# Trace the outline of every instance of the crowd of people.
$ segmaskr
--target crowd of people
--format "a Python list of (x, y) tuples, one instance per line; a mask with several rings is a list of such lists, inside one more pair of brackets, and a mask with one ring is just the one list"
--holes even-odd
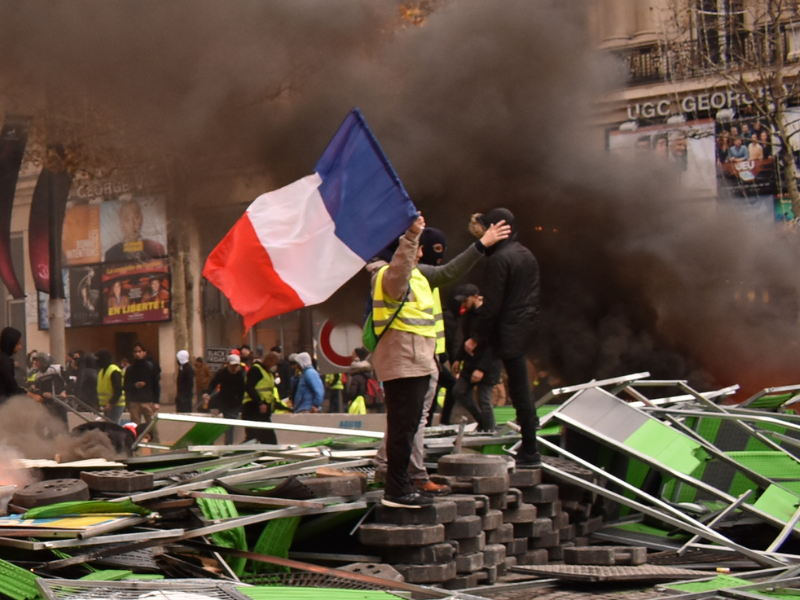
[[(269, 444), (277, 443), (274, 430), (255, 425), (280, 413), (365, 412), (386, 412), (387, 431), (375, 460), (377, 480), (385, 481), (384, 505), (416, 508), (430, 504), (434, 496), (449, 493), (448, 486), (431, 482), (424, 464), (424, 431), (436, 406), (435, 399), (444, 395), (442, 423), (450, 423), (454, 405), (462, 405), (482, 431), (491, 432), (495, 429), (492, 394), (503, 372), (522, 438), (515, 460), (517, 468), (537, 468), (541, 466), (536, 437), (537, 419), (526, 358), (538, 330), (539, 269), (533, 254), (517, 240), (514, 214), (501, 208), (472, 216), (468, 230), (478, 239), (453, 259), (445, 263), (446, 238), (440, 230), (427, 226), (422, 216), (366, 266), (371, 275), (371, 312), (376, 342), (372, 350), (355, 348), (349, 370), (321, 376), (310, 353), (303, 351), (284, 357), (280, 346), (265, 352), (245, 345), (229, 349), (224, 364), (214, 372), (201, 356), (192, 361), (187, 349), (176, 352), (176, 412), (206, 412), (229, 419), (241, 419), (246, 440)], [(110, 351), (103, 349), (88, 354), (78, 350), (68, 354), (65, 366), (55, 365), (47, 353), (31, 351), (27, 372), (16, 367), (14, 358), (21, 346), (21, 332), (7, 326), (0, 334), (0, 403), (14, 395), (27, 394), (66, 424), (67, 412), (58, 398), (74, 396), (119, 425), (125, 411), (134, 427), (146, 427), (161, 409), (161, 365), (141, 342), (134, 345), (130, 361), (126, 356), (116, 365)], [(458, 286), (444, 306), (439, 289), (459, 282), (479, 261), (484, 261), (484, 280), (480, 288), (472, 283)], [(235, 442), (235, 428), (229, 427), (224, 437), (227, 444)], [(152, 442), (160, 441), (156, 426), (149, 429)]]
[(719, 164), (769, 159), (777, 154), (773, 141), (773, 137), (767, 126), (756, 120), (752, 123), (744, 122), (721, 128), (716, 134), (716, 157)]

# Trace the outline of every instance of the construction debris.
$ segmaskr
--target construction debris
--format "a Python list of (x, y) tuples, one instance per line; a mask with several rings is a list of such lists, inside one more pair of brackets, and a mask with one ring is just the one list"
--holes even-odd
[[(8, 516), (0, 517), (0, 594), (16, 599), (137, 597), (156, 589), (187, 598), (257, 598), (263, 586), (306, 586), (395, 591), (430, 598), (479, 596), (498, 584), (567, 585), (571, 582), (668, 582), (701, 580), (709, 594), (733, 588), (751, 595), (778, 588), (797, 596), (795, 574), (800, 567), (800, 459), (800, 417), (788, 411), (800, 385), (765, 390), (738, 406), (720, 406), (737, 388), (700, 394), (682, 381), (653, 381), (644, 373), (551, 391), (540, 408), (542, 469), (514, 469), (513, 453), (519, 438), (506, 410), (496, 409), (501, 429), (493, 435), (476, 433), (473, 427), (436, 427), (427, 432), (426, 461), (435, 481), (451, 486), (453, 492), (418, 510), (381, 506), (382, 487), (373, 481), (372, 459), (382, 432), (248, 421), (247, 426), (326, 436), (317, 443), (273, 446), (250, 444), (223, 446), (215, 443), (228, 427), (243, 423), (204, 416), (160, 415), (158, 420), (188, 423), (192, 427), (168, 448), (140, 443), (135, 456), (116, 462), (98, 460), (73, 463), (19, 461), (7, 469), (35, 473), (36, 484), (0, 486)], [(716, 568), (736, 569), (738, 578), (714, 579)], [(677, 584), (663, 589), (682, 595), (698, 588)]]

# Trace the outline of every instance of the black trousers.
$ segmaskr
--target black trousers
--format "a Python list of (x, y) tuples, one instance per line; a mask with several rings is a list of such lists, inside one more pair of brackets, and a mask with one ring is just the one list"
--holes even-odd
[[(448, 369), (443, 366), (440, 370), (437, 391), (437, 397), (440, 389), (444, 388), (446, 391), (441, 413), (440, 425), (449, 425), (451, 420), (452, 413), (455, 403), (453, 392), (457, 379), (455, 375)], [(432, 425), (432, 417), (435, 411), (432, 409), (429, 418), (429, 425)], [(434, 408), (437, 402), (434, 402)]]
[(425, 395), (428, 390), (430, 375), (418, 377), (396, 379), (383, 382), (385, 395), (387, 414), (387, 437), (386, 441), (387, 461), (387, 472), (385, 488), (385, 495), (399, 497), (416, 491), (408, 473), (408, 469), (414, 438), (422, 416)]
[(523, 355), (518, 357), (503, 359), (503, 363), (508, 377), (508, 392), (516, 412), (516, 420), (521, 429), (522, 443), (520, 450), (517, 454), (517, 460), (521, 462), (535, 462), (539, 460), (538, 448), (536, 438), (536, 430), (538, 426), (538, 418), (536, 413), (535, 404), (532, 397), (526, 357)]
[[(250, 400), (242, 405), (241, 418), (244, 420), (266, 422), (271, 422), (271, 416), (269, 412), (265, 413), (260, 413), (260, 403)], [(265, 429), (245, 427), (245, 436), (246, 440), (255, 439), (258, 443), (267, 444), (277, 444), (277, 440), (275, 431), (271, 429)]]

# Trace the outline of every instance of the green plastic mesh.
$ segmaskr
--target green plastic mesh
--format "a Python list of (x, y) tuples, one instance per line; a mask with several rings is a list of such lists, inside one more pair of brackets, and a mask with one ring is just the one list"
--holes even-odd
[(134, 572), (127, 570), (96, 570), (93, 572), (80, 578), (82, 580), (111, 581), (116, 581), (129, 578)]
[(750, 584), (752, 582), (728, 575), (719, 575), (707, 581), (685, 582), (665, 585), (666, 588), (677, 590), (683, 593), (696, 593), (737, 587)]
[(27, 570), (0, 559), (0, 594), (16, 600), (32, 600), (42, 598), (36, 583), (38, 576)]
[(378, 590), (344, 589), (329, 587), (322, 588), (316, 587), (302, 587), (275, 585), (236, 588), (238, 591), (248, 596), (253, 600), (317, 600), (323, 596), (328, 600), (397, 600), (397, 595), (387, 592)]
[(738, 462), (768, 478), (775, 480), (787, 479), (800, 480), (800, 464), (794, 459), (782, 452), (776, 451), (739, 451), (726, 453)]
[(748, 404), (746, 408), (753, 409), (776, 409), (796, 395), (795, 391), (790, 393), (767, 395), (761, 397)]
[[(239, 517), (239, 514), (233, 502), (228, 500), (198, 498), (197, 503), (206, 518), (212, 520), (226, 519)], [(248, 550), (244, 527), (236, 527), (230, 529), (210, 534), (211, 539), (218, 545), (227, 548), (232, 548), (244, 551)], [(242, 576), (246, 563), (246, 559), (238, 557), (227, 557), (228, 564), (237, 576)], [(223, 487), (212, 487), (205, 490), (209, 493), (216, 494), (228, 494)]]
[[(267, 523), (255, 545), (254, 552), (261, 554), (283, 558), (288, 558), (288, 552), (296, 530), (302, 517), (298, 516), (271, 520)], [(255, 574), (269, 572), (288, 572), (290, 568), (257, 561), (249, 561), (249, 571)]]

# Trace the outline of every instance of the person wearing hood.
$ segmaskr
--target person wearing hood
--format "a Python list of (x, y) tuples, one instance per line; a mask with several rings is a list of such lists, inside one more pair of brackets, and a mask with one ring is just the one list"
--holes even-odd
[(521, 468), (538, 468), (541, 464), (536, 438), (538, 420), (531, 392), (526, 356), (533, 344), (538, 329), (540, 284), (538, 263), (532, 253), (517, 240), (514, 214), (506, 208), (496, 208), (487, 213), (472, 215), (471, 232), (477, 237), (494, 224), (504, 221), (512, 226), (511, 236), (488, 251), (482, 286), (483, 303), (476, 316), (471, 336), (463, 346), (468, 354), (474, 354), (480, 343), (488, 344), (494, 357), (502, 360), (508, 379), (509, 396), (516, 411), (516, 420), (521, 429), (522, 445), (516, 456), (516, 465)]
[(27, 393), (16, 381), (14, 355), (22, 348), (22, 333), (18, 330), (12, 327), (4, 327), (0, 333), (0, 404), (4, 403), (11, 396)]
[(194, 371), (190, 364), (190, 356), (188, 351), (184, 350), (179, 350), (176, 355), (177, 361), (179, 366), (177, 376), (176, 412), (181, 413), (187, 413), (192, 412), (192, 404), (194, 393)]
[(68, 421), (66, 408), (54, 398), (59, 397), (66, 397), (66, 386), (60, 372), (60, 368), (53, 364), (49, 354), (39, 351), (34, 357), (35, 380), (28, 391), (28, 395), (45, 406), (49, 413), (63, 423), (66, 428)]
[(298, 371), (298, 385), (293, 397), (294, 413), (314, 413), (321, 412), (324, 396), (324, 384), (318, 372), (313, 366), (311, 356), (306, 352), (301, 352), (290, 356), (290, 362), (294, 362), (295, 366)]
[(110, 351), (102, 348), (95, 353), (98, 368), (97, 379), (97, 394), (99, 407), (110, 421), (118, 424), (125, 409), (122, 370), (113, 361)]

